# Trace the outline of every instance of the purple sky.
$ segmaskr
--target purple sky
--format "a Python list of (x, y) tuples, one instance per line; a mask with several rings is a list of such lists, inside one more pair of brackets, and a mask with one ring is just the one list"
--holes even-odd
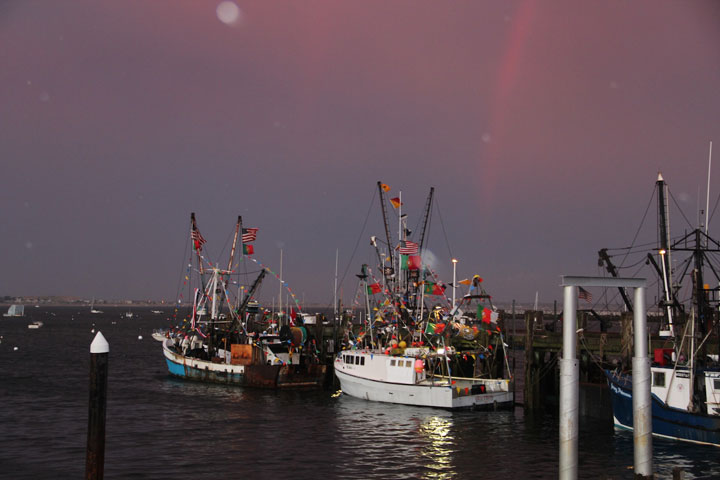
[[(705, 198), (709, 141), (720, 151), (720, 3), (713, 1), (556, 1), (552, 2), (312, 1), (235, 2), (241, 15), (233, 25), (222, 22), (227, 6), (216, 1), (11, 1), (0, 3), (0, 157), (2, 161), (0, 295), (73, 295), (102, 298), (175, 299), (192, 210), (196, 212), (210, 255), (220, 253), (239, 213), (247, 226), (260, 227), (255, 257), (277, 271), (282, 247), (285, 277), (295, 293), (309, 302), (331, 303), (336, 247), (340, 253), (340, 275), (346, 269), (380, 179), (402, 195), (412, 227), (420, 220), (429, 188), (434, 187), (449, 246), (436, 211), (428, 240), (438, 274), (451, 282), (450, 250), (458, 259), (458, 278), (480, 274), (496, 299), (531, 302), (538, 290), (541, 301), (561, 300), (560, 275), (598, 274), (597, 249), (630, 245), (641, 221), (660, 170), (692, 222)], [(377, 199), (342, 287), (346, 303), (352, 299), (361, 262), (373, 262), (368, 236), (383, 234)], [(720, 192), (718, 161), (711, 182), (711, 203)], [(278, 291), (270, 281), (263, 290), (268, 297)], [(670, 227), (687, 228), (678, 214)], [(652, 224), (643, 239), (655, 240)], [(710, 233), (720, 225), (715, 217)]]

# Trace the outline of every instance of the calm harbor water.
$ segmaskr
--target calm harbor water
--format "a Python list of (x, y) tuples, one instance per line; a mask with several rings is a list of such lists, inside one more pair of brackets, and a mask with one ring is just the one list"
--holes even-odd
[[(332, 390), (310, 392), (266, 391), (179, 381), (168, 376), (159, 343), (151, 338), (152, 329), (168, 327), (167, 315), (152, 314), (149, 309), (136, 310), (134, 319), (121, 318), (126, 309), (104, 308), (105, 314), (92, 315), (84, 308), (27, 308), (25, 319), (0, 319), (0, 479), (46, 479), (83, 478), (87, 422), (89, 347), (94, 335), (92, 328), (99, 329), (110, 343), (110, 361), (105, 469), (105, 478), (130, 479), (203, 478), (380, 478), (384, 479), (557, 478), (558, 450), (558, 419), (555, 412), (526, 416), (522, 410), (495, 412), (456, 412), (368, 402), (344, 396)], [(616, 432), (606, 420), (581, 418), (579, 454), (580, 478), (632, 478), (632, 433)], [(654, 439), (655, 470), (660, 478), (671, 478), (672, 467), (679, 466), (686, 470), (686, 478), (720, 478), (720, 449)], [(36, 330), (27, 329), (28, 322), (42, 320), (45, 326)]]

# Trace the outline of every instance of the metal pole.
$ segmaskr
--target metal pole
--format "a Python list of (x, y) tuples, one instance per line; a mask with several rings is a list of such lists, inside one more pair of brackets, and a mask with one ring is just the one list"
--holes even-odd
[(645, 303), (645, 287), (636, 287), (634, 294), (634, 355), (632, 361), (632, 384), (634, 459), (634, 473), (639, 476), (651, 478), (652, 474), (652, 421), (650, 380), (651, 376), (650, 361), (648, 354), (647, 325)]
[(452, 301), (453, 317), (455, 313), (454, 311), (456, 304), (456, 271), (457, 259), (453, 258), (452, 260), (453, 266), (453, 289), (452, 291), (453, 295)]
[(578, 409), (579, 401), (579, 364), (576, 358), (576, 334), (577, 286), (564, 286), (563, 324), (563, 356), (560, 362), (560, 449), (559, 474), (560, 480), (575, 480), (578, 476), (578, 427), (579, 413)]
[(109, 344), (99, 331), (90, 346), (91, 359), (90, 368), (89, 405), (86, 461), (85, 480), (102, 480), (104, 472), (105, 430), (108, 370), (108, 362)]

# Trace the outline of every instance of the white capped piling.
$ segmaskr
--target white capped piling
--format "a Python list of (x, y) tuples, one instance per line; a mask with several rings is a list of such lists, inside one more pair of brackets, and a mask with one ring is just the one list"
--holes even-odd
[(108, 363), (109, 345), (102, 333), (98, 331), (90, 347), (91, 358), (90, 371), (88, 427), (85, 480), (102, 480), (104, 472), (105, 430), (108, 371)]
[(576, 315), (578, 290), (576, 286), (566, 285), (564, 289), (563, 322), (563, 351), (560, 363), (560, 455), (559, 476), (560, 480), (577, 479), (578, 473), (578, 424), (579, 416), (578, 412), (579, 398), (578, 390), (579, 382), (579, 364), (576, 357)]
[(633, 424), (634, 454), (634, 471), (637, 476), (652, 477), (652, 421), (651, 388), (650, 381), (651, 377), (650, 360), (648, 355), (647, 322), (645, 307), (645, 288), (641, 287), (635, 289), (634, 296), (634, 355), (632, 360)]
[(559, 478), (563, 480), (575, 480), (578, 476), (579, 366), (576, 356), (577, 329), (577, 309), (578, 287), (619, 287), (635, 289), (634, 327), (635, 354), (633, 361), (634, 466), (635, 476), (652, 478), (652, 448), (651, 435), (652, 431), (650, 397), (650, 367), (648, 351), (645, 304), (644, 300), (646, 279), (631, 278), (581, 277), (563, 276), (561, 285), (564, 289), (563, 324), (563, 356), (560, 362), (560, 443)]

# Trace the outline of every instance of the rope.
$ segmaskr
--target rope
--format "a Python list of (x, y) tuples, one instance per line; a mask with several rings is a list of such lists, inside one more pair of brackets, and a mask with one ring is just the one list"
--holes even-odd
[(689, 228), (693, 229), (692, 225), (685, 215), (675, 198), (671, 191), (668, 188), (668, 191), (673, 202), (678, 209), (681, 215), (685, 220), (689, 227)]
[(338, 285), (338, 289), (341, 287), (353, 261), (355, 255), (357, 251), (361, 238), (365, 231), (369, 217), (373, 207), (377, 192), (375, 192), (372, 197), (370, 205), (360, 233), (358, 237), (351, 256), (348, 262), (345, 270)]
[[(644, 223), (655, 195), (655, 188), (653, 188), (647, 207), (640, 224), (636, 232), (631, 244), (630, 249), (632, 249), (635, 243)], [(621, 268), (626, 260), (629, 254), (629, 250), (623, 259), (620, 264)]]
[(454, 258), (451, 251), (450, 246), (448, 239), (447, 234), (445, 227), (440, 210), (439, 203), (439, 202), (436, 197), (433, 203), (435, 203), (442, 228), (444, 237), (446, 242), (446, 244), (450, 258)]

